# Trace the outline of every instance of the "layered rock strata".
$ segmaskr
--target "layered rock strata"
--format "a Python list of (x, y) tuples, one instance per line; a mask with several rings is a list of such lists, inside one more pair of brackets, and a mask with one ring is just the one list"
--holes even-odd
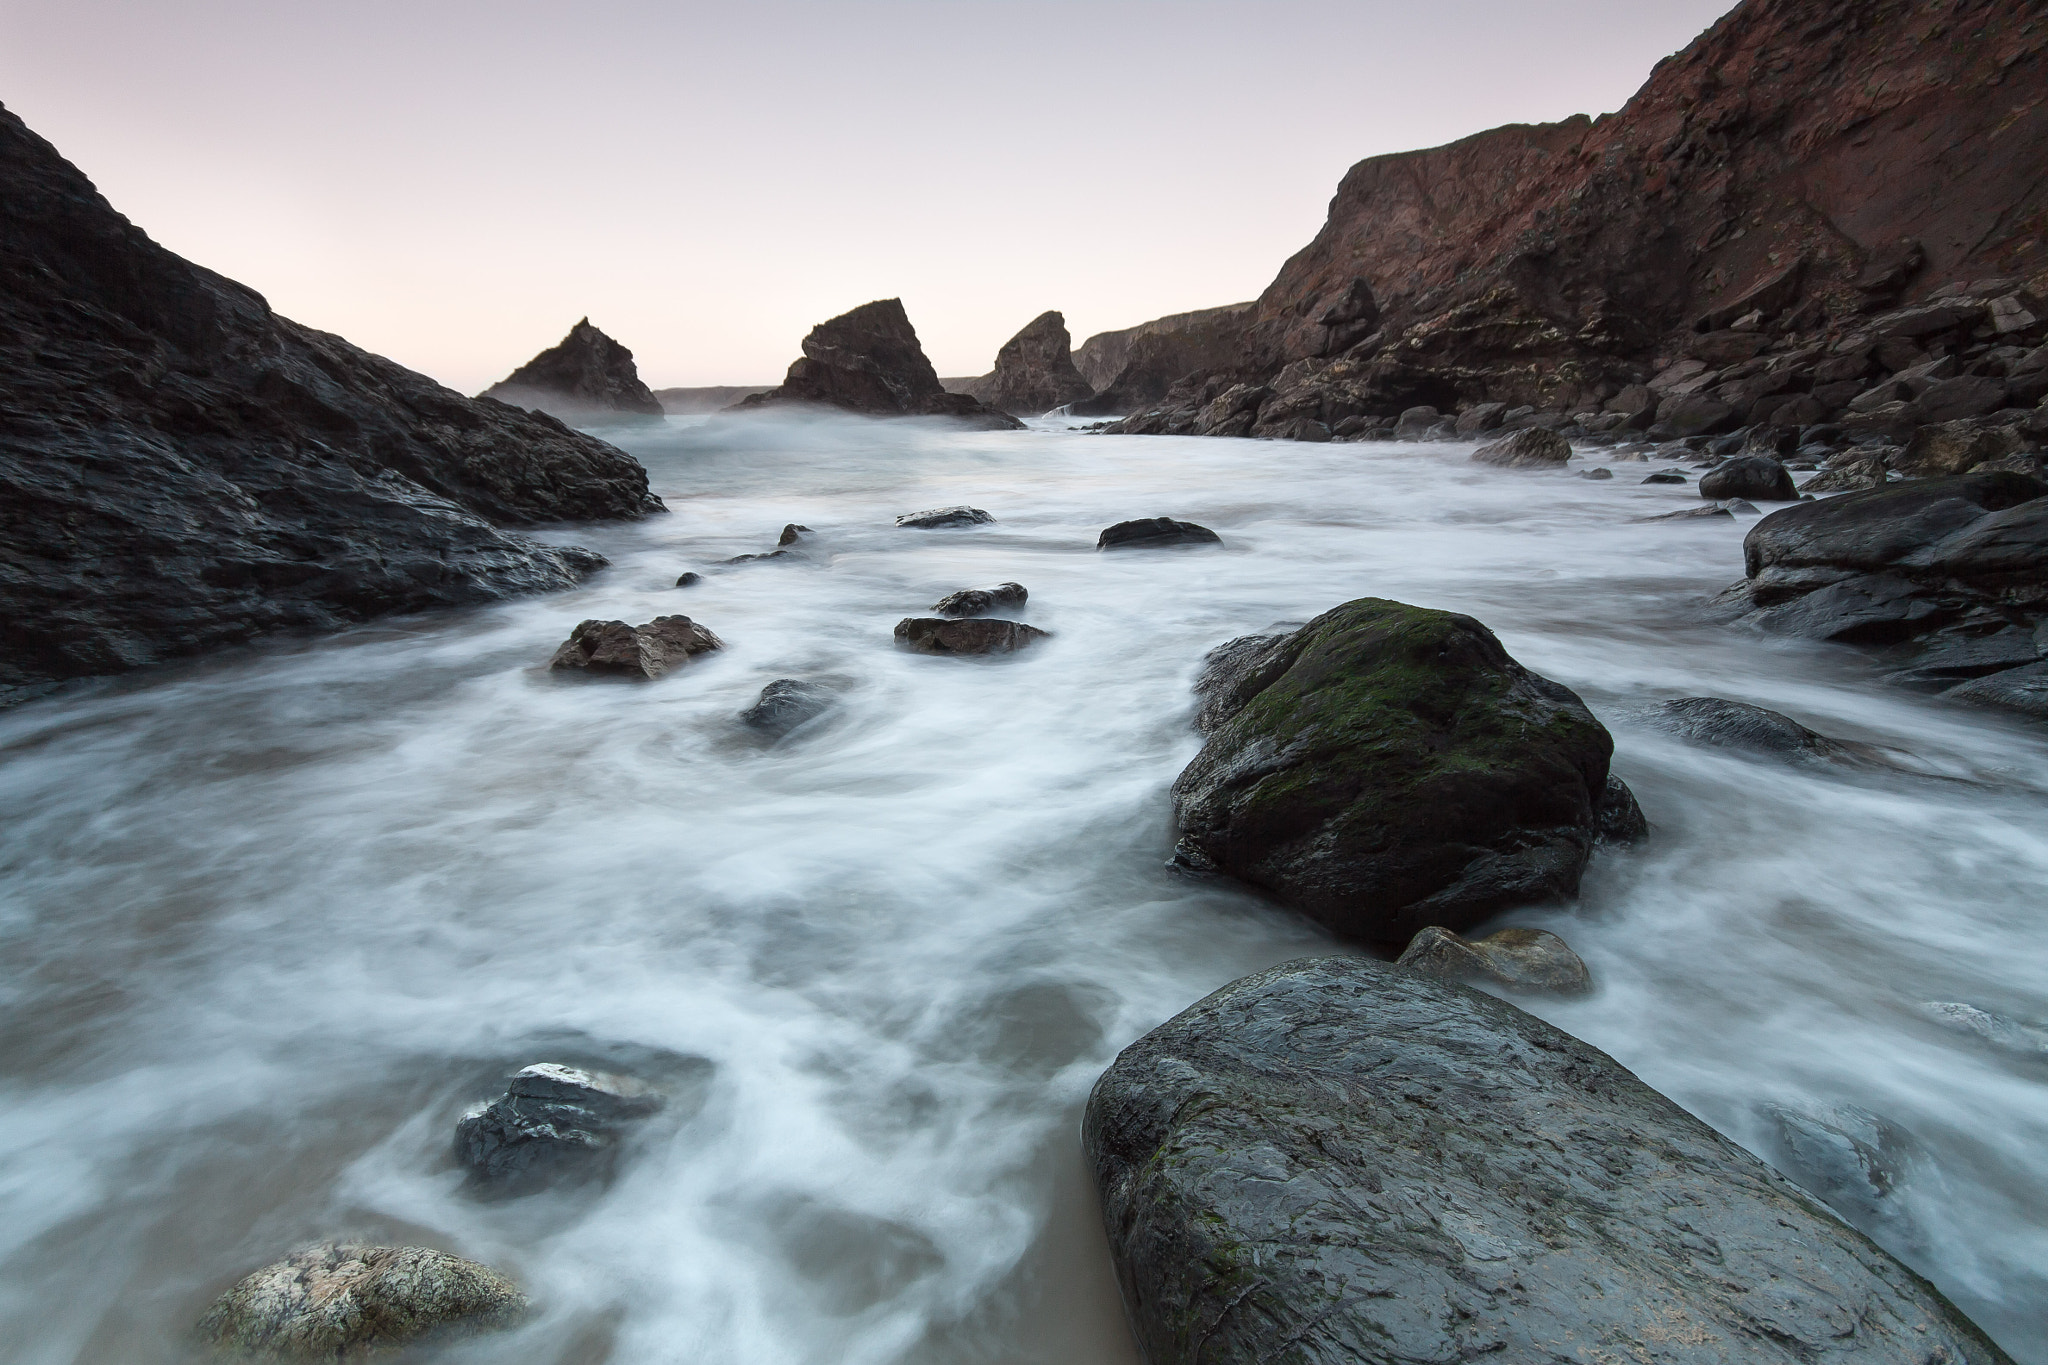
[(663, 510), (634, 459), (549, 417), (459, 395), (398, 365), (276, 315), (257, 293), (172, 255), (119, 215), (83, 175), (11, 113), (0, 108), (0, 633), (0, 701), (58, 680), (114, 673), (287, 630), (331, 630), (387, 613), (474, 603), (567, 586), (604, 562), (593, 552), (542, 545), (499, 528), (542, 522), (631, 517)]
[(658, 420), (664, 415), (664, 406), (640, 379), (630, 350), (591, 324), (587, 317), (579, 321), (560, 343), (542, 352), (479, 396), (520, 407), (545, 411), (566, 421), (590, 424)]
[(890, 417), (943, 416), (983, 429), (1016, 429), (1023, 425), (1008, 414), (996, 412), (969, 395), (948, 393), (926, 356), (899, 298), (868, 303), (814, 327), (802, 343), (803, 356), (792, 364), (781, 386), (743, 399), (732, 411), (754, 411), (792, 405), (830, 408), (867, 415)]
[(1164, 317), (1132, 328), (1091, 336), (1074, 355), (1076, 368), (1098, 393), (1071, 405), (1075, 415), (1125, 415), (1160, 401), (1186, 376), (1228, 369), (1241, 364), (1241, 331), (1252, 304), (1235, 304)]
[(1062, 313), (1048, 310), (1028, 324), (1000, 348), (993, 370), (987, 375), (953, 383), (952, 390), (969, 395), (996, 410), (1020, 416), (1034, 415), (1094, 396), (1094, 390), (1075, 368), (1070, 351), (1070, 338)]

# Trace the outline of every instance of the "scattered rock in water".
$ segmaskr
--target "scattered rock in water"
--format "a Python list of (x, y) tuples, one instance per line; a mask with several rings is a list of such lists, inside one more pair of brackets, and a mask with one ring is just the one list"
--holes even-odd
[(1443, 980), (1485, 982), (1513, 990), (1569, 995), (1585, 994), (1593, 990), (1589, 970), (1561, 937), (1539, 929), (1511, 926), (1479, 939), (1468, 939), (1440, 926), (1428, 926), (1417, 933), (1395, 964)]
[(984, 510), (967, 506), (954, 506), (945, 508), (927, 510), (899, 516), (895, 519), (895, 526), (902, 528), (932, 529), (994, 523), (995, 518)]
[(1734, 513), (1729, 507), (1717, 505), (1694, 507), (1666, 513), (1632, 519), (1639, 523), (1668, 522), (1722, 519), (1733, 519)]
[(803, 537), (812, 533), (811, 528), (799, 524), (791, 523), (785, 525), (778, 539), (778, 548), (786, 548), (797, 544)]
[(1596, 837), (1602, 842), (1625, 845), (1637, 842), (1648, 834), (1648, 823), (1631, 789), (1616, 775), (1610, 771), (1596, 813)]
[(1766, 1102), (1758, 1107), (1773, 1129), (1766, 1154), (1777, 1168), (1852, 1223), (1867, 1230), (1898, 1215), (1892, 1197), (1920, 1149), (1913, 1137), (1873, 1112), (1854, 1105), (1802, 1105), (1795, 1107)]
[(1024, 649), (1041, 639), (1049, 637), (1050, 633), (1021, 623), (994, 618), (945, 619), (947, 618), (906, 618), (895, 626), (894, 637), (898, 645), (918, 653), (944, 655), (988, 655), (1009, 653)]
[(622, 621), (585, 620), (578, 625), (549, 661), (550, 670), (581, 669), (593, 674), (657, 679), (699, 654), (723, 648), (723, 642), (709, 630), (685, 615), (668, 615), (635, 628)]
[(766, 685), (754, 705), (739, 714), (741, 721), (758, 730), (779, 737), (824, 714), (837, 706), (837, 697), (831, 689), (807, 680), (786, 678), (775, 680)]
[(758, 553), (747, 553), (728, 558), (723, 563), (731, 565), (789, 557), (792, 551), (786, 549), (778, 549), (773, 551)]
[(1466, 616), (1367, 597), (1344, 605), (1269, 643), (1235, 642), (1212, 655), (1212, 673), (1197, 685), (1208, 742), (1174, 783), (1179, 862), (1192, 868), (1224, 872), (1265, 890), (1343, 935), (1375, 942), (1404, 942), (1425, 925), (1468, 928), (1503, 908), (1574, 895), (1597, 834), (1596, 811), (1606, 791), (1612, 739), (1573, 692), (1518, 665), (1484, 626)]
[(515, 1072), (503, 1097), (472, 1109), (457, 1124), (456, 1149), (474, 1184), (501, 1194), (524, 1193), (561, 1179), (606, 1175), (620, 1139), (630, 1125), (657, 1112), (665, 1101), (661, 1092), (634, 1077), (541, 1062)]
[(686, 571), (678, 577), (675, 584), (677, 588), (692, 586), (703, 581), (703, 575), (694, 571)]
[(1613, 479), (1613, 472), (1604, 466), (1591, 469), (1580, 471), (1578, 476), (1585, 479), (1600, 481)]
[(1784, 714), (1745, 703), (1710, 697), (1689, 697), (1664, 702), (1652, 710), (1648, 718), (1655, 725), (1693, 744), (1796, 760), (1839, 760), (1867, 748), (1835, 740), (1808, 729)]
[(1295, 961), (1227, 985), (1127, 1048), (1093, 1088), (1083, 1129), (1126, 1308), (1144, 1358), (1221, 1365), (1287, 1360), (1334, 1362), (1636, 1360), (1712, 1365), (1735, 1361), (2006, 1365), (2008, 1358), (1922, 1278), (1758, 1161), (1597, 1050), (1495, 997), (1356, 956)]
[(930, 609), (941, 616), (958, 618), (983, 615), (999, 609), (1013, 609), (1023, 606), (1028, 598), (1028, 592), (1022, 585), (1014, 582), (1006, 582), (986, 587), (961, 590), (946, 595)]
[(2048, 1057), (2048, 1026), (2023, 1021), (1961, 1002), (1929, 1002), (1920, 1007), (1925, 1016), (1937, 1024), (1952, 1031), (1976, 1038), (2003, 1051), (2026, 1057)]
[(248, 1275), (218, 1298), (197, 1326), (201, 1339), (232, 1356), (284, 1362), (349, 1360), (390, 1351), (436, 1337), (467, 1335), (516, 1326), (529, 1305), (525, 1295), (511, 1280), (487, 1266), (432, 1249), (323, 1242)]
[(1221, 537), (1211, 530), (1194, 523), (1161, 517), (1120, 522), (1099, 533), (1097, 551), (1123, 549), (1158, 548), (1185, 545), (1220, 544)]
[(1789, 470), (1778, 460), (1765, 455), (1747, 454), (1726, 460), (1701, 475), (1697, 486), (1700, 497), (1715, 499), (1752, 499), (1766, 501), (1797, 501), (1800, 495)]
[(1555, 468), (1565, 464), (1572, 455), (1570, 441), (1556, 433), (1537, 427), (1528, 427), (1516, 431), (1504, 438), (1479, 447), (1471, 457), (1473, 461), (1507, 468)]
[(1687, 475), (1675, 470), (1660, 470), (1653, 473), (1641, 480), (1641, 484), (1677, 485), (1686, 484), (1689, 480)]

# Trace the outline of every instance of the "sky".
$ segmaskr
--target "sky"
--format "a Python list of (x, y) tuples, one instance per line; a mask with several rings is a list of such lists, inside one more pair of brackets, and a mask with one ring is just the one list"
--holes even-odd
[(774, 383), (814, 323), (874, 298), (900, 296), (941, 375), (985, 373), (1000, 343), (1046, 308), (1062, 309), (1075, 339), (1174, 312), (1253, 298), (1319, 227), (1341, 173), (1364, 156), (1440, 144), (1495, 125), (1617, 110), (1651, 71), (1730, 7), (1730, 0), (901, 0), (755, 0), (717, 5), (636, 0), (0, 0), (0, 100), (86, 172), (118, 208), (171, 250), (260, 290), (278, 311), (473, 392), (502, 377), (585, 316), (631, 348), (651, 386)]

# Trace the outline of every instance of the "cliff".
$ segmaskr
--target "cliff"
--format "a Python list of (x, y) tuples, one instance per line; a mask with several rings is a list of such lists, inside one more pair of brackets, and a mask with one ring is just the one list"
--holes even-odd
[(53, 681), (120, 671), (285, 629), (331, 629), (385, 613), (472, 602), (569, 585), (603, 559), (510, 535), (493, 524), (627, 517), (663, 510), (636, 461), (609, 445), (497, 402), (470, 400), (398, 365), (276, 315), (256, 292), (170, 254), (118, 214), (80, 172), (10, 112), (0, 108), (0, 668), (0, 701)]
[(791, 365), (782, 386), (744, 398), (732, 411), (753, 411), (782, 406), (828, 407), (877, 417), (941, 416), (992, 429), (1022, 427), (1013, 417), (991, 410), (970, 395), (947, 392), (925, 354), (899, 298), (868, 303), (815, 326), (802, 342), (803, 355)]
[(579, 321), (558, 345), (543, 351), (479, 396), (521, 407), (545, 411), (565, 421), (593, 424), (610, 422), (660, 420), (664, 406), (639, 378), (631, 351), (584, 319)]
[(1094, 390), (1075, 367), (1070, 350), (1070, 338), (1062, 313), (1048, 310), (1028, 324), (1000, 348), (993, 371), (979, 378), (941, 382), (952, 392), (969, 394), (993, 409), (1017, 415), (1033, 415), (1093, 396)]
[(1085, 380), (1099, 389), (1096, 396), (1075, 405), (1072, 411), (1087, 415), (1117, 414), (1136, 410), (1165, 396), (1176, 381), (1192, 373), (1235, 368), (1242, 363), (1242, 333), (1253, 304), (1237, 304), (1166, 316), (1134, 327), (1091, 336), (1075, 354), (1075, 364)]

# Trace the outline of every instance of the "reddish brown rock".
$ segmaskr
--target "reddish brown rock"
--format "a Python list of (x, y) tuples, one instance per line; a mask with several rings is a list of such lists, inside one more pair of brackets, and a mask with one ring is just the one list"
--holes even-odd
[(554, 670), (583, 670), (593, 674), (657, 679), (701, 653), (723, 648), (723, 642), (706, 628), (683, 615), (669, 615), (635, 628), (622, 621), (584, 620), (552, 656), (549, 667)]
[(895, 626), (894, 637), (898, 645), (917, 653), (945, 655), (988, 655), (1015, 652), (1049, 636), (1048, 632), (1017, 622), (986, 617), (965, 619), (906, 618)]

